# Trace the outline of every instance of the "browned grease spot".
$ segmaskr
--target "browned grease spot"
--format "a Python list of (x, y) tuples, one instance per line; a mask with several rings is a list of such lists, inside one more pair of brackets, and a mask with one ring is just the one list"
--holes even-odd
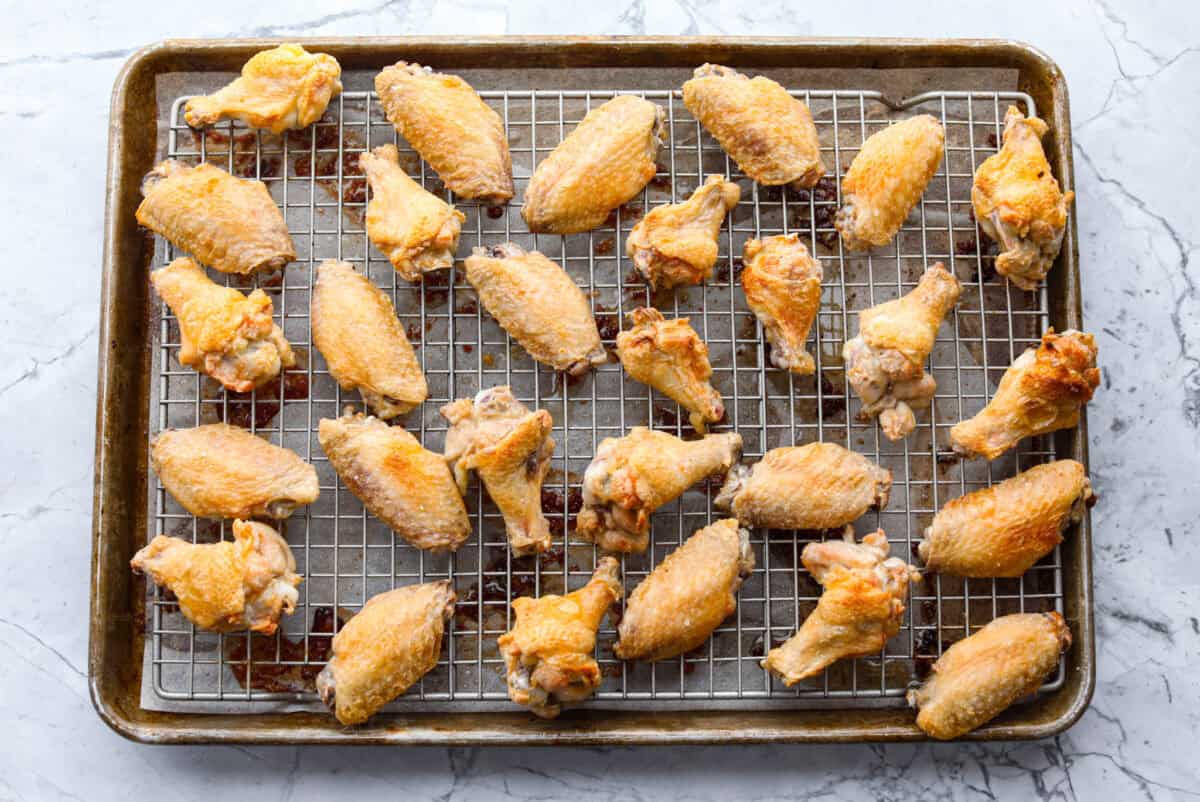
[[(218, 419), (232, 425), (249, 429), (253, 420), (254, 428), (263, 428), (278, 414), (281, 405), (280, 396), (280, 380), (278, 377), (258, 388), (254, 393), (227, 393), (227, 404), (218, 406), (217, 411)], [(303, 400), (308, 398), (309, 392), (308, 378), (306, 373), (285, 371), (283, 375), (283, 400)]]
[(490, 368), (494, 367), (495, 363), (495, 358), (493, 354), (487, 353), (482, 356), (482, 361), (484, 366)]
[(619, 317), (612, 308), (598, 302), (594, 307), (594, 315), (599, 334), (602, 340), (610, 341), (615, 340), (620, 331), (620, 324)]
[(500, 206), (489, 206), (486, 213), (489, 218), (494, 219), (500, 219), (504, 214), (504, 207)]
[(594, 253), (599, 256), (607, 255), (612, 253), (615, 247), (615, 238), (609, 237), (597, 242), (594, 247)]
[(249, 639), (242, 637), (226, 637), (225, 660), (239, 685), (267, 692), (310, 692), (315, 690), (315, 680), (331, 654), (333, 635), (350, 619), (350, 612), (343, 610), (337, 610), (335, 631), (335, 615), (332, 607), (318, 607), (314, 611), (306, 652), (304, 640), (295, 641), (280, 635), (277, 650), (275, 636), (251, 635)]

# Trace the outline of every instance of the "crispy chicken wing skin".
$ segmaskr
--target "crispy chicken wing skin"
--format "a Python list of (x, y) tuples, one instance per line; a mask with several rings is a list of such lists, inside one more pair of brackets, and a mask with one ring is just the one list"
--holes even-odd
[(625, 370), (632, 378), (661, 392), (689, 411), (689, 420), (696, 431), (703, 434), (708, 424), (722, 420), (725, 412), (721, 395), (708, 381), (712, 374), (707, 347), (685, 317), (668, 321), (654, 307), (642, 307), (628, 313), (634, 327), (621, 331), (616, 340), (618, 356)]
[(610, 212), (639, 193), (656, 174), (655, 160), (664, 135), (664, 110), (641, 97), (621, 95), (590, 111), (580, 123), (536, 168), (527, 188), (521, 213), (531, 231), (564, 234), (588, 231), (604, 223)]
[(771, 236), (763, 240), (750, 239), (745, 245), (741, 281), (748, 305), (758, 319), (771, 346), (770, 360), (775, 367), (801, 375), (811, 375), (815, 370), (815, 362), (804, 346), (820, 306), (822, 268), (795, 234)]
[(332, 658), (316, 679), (317, 693), (344, 726), (363, 723), (387, 703), (398, 697), (436, 666), (441, 650), (445, 624), (453, 615), (456, 596), (448, 580), (408, 586), (373, 596), (342, 628), (332, 640)]
[(607, 359), (590, 305), (584, 293), (564, 269), (537, 251), (527, 252), (513, 242), (487, 248), (477, 247), (465, 261), (467, 279), (476, 290), (484, 307), (511, 336), (537, 361), (573, 375), (581, 375)]
[(203, 269), (192, 260), (185, 257), (151, 273), (151, 282), (178, 319), (181, 337), (179, 361), (214, 378), (228, 389), (237, 392), (248, 392), (279, 375), (282, 368), (295, 366), (296, 361), (290, 345), (272, 318), (273, 303), (261, 289), (255, 289), (248, 297), (234, 289), (221, 286), (210, 280)]
[(344, 390), (357, 389), (375, 414), (385, 420), (406, 414), (424, 401), (428, 394), (427, 383), (413, 349), (395, 312), (391, 300), (366, 277), (356, 272), (349, 263), (327, 260), (319, 266), (312, 296), (311, 319), (313, 342), (324, 358), (331, 374)]
[(303, 129), (322, 117), (331, 99), (342, 91), (340, 66), (334, 57), (321, 53), (311, 54), (298, 44), (285, 44), (256, 54), (243, 66), (240, 77), (213, 94), (191, 98), (185, 106), (185, 121), (192, 127), (203, 127), (227, 118), (240, 120), (253, 129), (265, 129), (277, 134), (289, 129)]
[(506, 665), (508, 692), (511, 700), (525, 706), (541, 718), (556, 718), (564, 705), (581, 702), (593, 694), (603, 681), (599, 667), (593, 655), (599, 625), (612, 603), (622, 597), (617, 561), (610, 556), (600, 560), (590, 581), (583, 587), (564, 596), (544, 595), (539, 598), (521, 597), (511, 602), (517, 620), (512, 630), (498, 637), (498, 646)]
[(1039, 347), (1028, 349), (1012, 363), (1003, 376), (991, 401), (975, 416), (952, 427), (950, 438), (954, 451), (964, 458), (982, 457), (991, 460), (1013, 447), (1022, 439), (1074, 426), (1078, 423), (1081, 409), (1091, 398), (1101, 378), (1096, 363), (1097, 349), (1092, 335), (1070, 330), (1057, 335), (1051, 327), (1043, 336)]
[(892, 125), (870, 136), (863, 144), (842, 181), (844, 203), (835, 216), (835, 226), (840, 233), (846, 248), (852, 251), (866, 250), (889, 243), (917, 203), (941, 162), (944, 143), (944, 128), (931, 115), (920, 115)]
[(503, 123), (498, 114), (482, 100), (472, 87), (458, 76), (433, 72), (430, 68), (401, 61), (376, 75), (375, 86), (387, 117), (400, 134), (435, 171), (447, 187), (459, 196), (493, 204), (507, 203), (513, 196), (511, 157)]
[(974, 578), (1019, 577), (1062, 541), (1062, 531), (1082, 518), (1084, 509), (1095, 500), (1083, 465), (1073, 460), (1061, 460), (1036, 466), (994, 486), (976, 491), (950, 501), (936, 514), (919, 547), (919, 554), (927, 570)]
[(1005, 130), (1002, 150), (982, 163), (975, 174), (972, 196), (975, 218), (988, 236), (1001, 244), (1003, 250), (995, 260), (996, 271), (1022, 289), (1034, 291), (1050, 270), (1061, 248), (1069, 207), (1075, 197), (1073, 192), (1063, 193), (1053, 175), (1040, 141), (1047, 131), (1047, 125), (1037, 117), (1027, 118), (1015, 107), (1010, 107), (1005, 116)]
[(683, 285), (695, 285), (711, 278), (718, 255), (718, 235), (727, 213), (736, 206), (740, 197), (740, 189), (737, 184), (726, 181), (722, 175), (711, 175), (684, 203), (656, 207), (635, 225), (627, 240), (627, 252), (635, 267), (655, 291)]
[(742, 438), (736, 433), (710, 435), (694, 441), (685, 441), (666, 433), (635, 426), (624, 438), (605, 438), (599, 445), (595, 456), (585, 472), (582, 484), (583, 507), (578, 516), (576, 534), (608, 551), (623, 552), (643, 552), (648, 545), (651, 514), (659, 507), (677, 498), (688, 488), (705, 477), (728, 471), (736, 462), (741, 452)]
[(936, 391), (936, 381), (924, 371), (924, 364), (935, 343), (937, 332), (945, 316), (956, 304), (961, 292), (960, 282), (939, 262), (928, 268), (915, 288), (901, 297), (862, 311), (859, 317), (860, 334), (843, 345), (843, 357), (848, 381), (863, 403), (859, 416), (863, 421), (878, 416), (883, 433), (891, 440), (903, 439), (916, 425), (914, 410), (928, 407)]
[(781, 529), (820, 529), (837, 528), (856, 520), (872, 508), (881, 508), (887, 505), (892, 479), (891, 473), (861, 455), (832, 443), (811, 443), (800, 447), (783, 447), (770, 450), (751, 468), (739, 465), (732, 469), (714, 503), (719, 509), (728, 510), (744, 526)]
[(827, 169), (821, 159), (818, 135), (809, 110), (803, 102), (792, 97), (783, 86), (763, 76), (750, 78), (728, 67), (706, 63), (695, 70), (694, 77), (683, 85), (683, 100), (688, 109), (737, 164), (741, 171), (756, 182), (766, 185), (790, 184), (800, 189), (811, 188), (821, 179)]
[(844, 540), (808, 543), (802, 554), (802, 562), (824, 589), (817, 606), (805, 620), (796, 634), (779, 647), (771, 649), (760, 665), (780, 676), (788, 687), (820, 672), (839, 659), (864, 656), (879, 652), (900, 627), (909, 582), (919, 580), (920, 574), (901, 559), (889, 556), (888, 542), (883, 530), (878, 530), (855, 544), (853, 529), (847, 526)]
[(490, 496), (503, 515), (509, 542), (514, 555), (523, 556), (544, 551), (549, 548), (551, 541), (549, 526), (541, 508), (541, 490), (556, 445), (551, 433), (553, 422), (550, 413), (545, 410), (530, 411), (513, 396), (510, 387), (500, 386), (481, 391), (473, 399), (461, 399), (441, 408), (441, 414), (450, 424), (445, 443), (445, 458), (455, 477), (461, 492), (465, 496), (469, 469), (477, 471)]
[(615, 655), (624, 660), (656, 661), (677, 656), (699, 647), (736, 608), (736, 594), (743, 581), (753, 570), (755, 562), (747, 530), (739, 528), (735, 520), (725, 519), (699, 530), (660, 563), (634, 590), (618, 628), (619, 642), (614, 646)]
[(982, 726), (1022, 697), (1032, 694), (1056, 667), (1061, 655), (1071, 644), (1071, 633), (1062, 616), (1056, 612), (1007, 615), (994, 620), (975, 633), (953, 644), (932, 667), (932, 673), (921, 688), (908, 691), (908, 704), (918, 708), (917, 725), (927, 734), (939, 740), (953, 739)]
[(222, 423), (177, 430), (164, 430), (152, 441), (150, 457), (151, 465), (166, 489), (183, 507), (195, 516), (218, 518), (289, 517), (296, 507), (312, 503), (320, 495), (316, 470), (292, 451), (271, 444), (246, 430)]
[(148, 574), (155, 583), (168, 589), (177, 597), (180, 609), (186, 618), (201, 629), (220, 632), (251, 630), (269, 635), (275, 632), (282, 614), (292, 614), (298, 597), (297, 588), (303, 579), (295, 571), (295, 559), (285, 540), (271, 527), (261, 523), (236, 520), (233, 524), (234, 540), (207, 544), (195, 544), (176, 538), (159, 535), (132, 557), (131, 566), (136, 572)]
[(261, 181), (238, 178), (210, 164), (188, 166), (179, 161), (168, 160), (159, 164), (146, 177), (142, 184), (143, 200), (135, 213), (139, 224), (163, 236), (179, 248), (190, 253), (200, 262), (222, 272), (237, 274), (279, 270), (297, 257), (282, 214)]
[(401, 427), (389, 426), (377, 418), (354, 414), (335, 419), (321, 419), (317, 439), (340, 478), (369, 511), (414, 547), (435, 551), (454, 551), (470, 536), (471, 525), (459, 490), (443, 458), (423, 448), (416, 438)]

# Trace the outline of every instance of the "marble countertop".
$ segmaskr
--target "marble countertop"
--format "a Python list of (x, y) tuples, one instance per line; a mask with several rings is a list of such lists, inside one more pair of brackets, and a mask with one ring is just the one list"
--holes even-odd
[[(1193, 742), (1200, 722), (1200, 592), (1196, 478), (1200, 460), (1200, 272), (1192, 259), (1200, 238), (1200, 209), (1193, 192), (1200, 163), (1197, 10), (1188, 4), (1148, 4), (1125, 0), (1020, 0), (968, 10), (957, 0), (888, 5), (852, 0), (818, 6), (777, 0), (622, 0), (614, 3), (453, 0), (257, 3), (105, 3), (44, 0), (7, 6), (0, 43), (0, 174), (7, 176), (0, 208), (9, 235), (8, 276), (0, 305), (0, 394), (6, 457), (0, 472), (0, 799), (224, 798), (319, 799), (339, 790), (364, 799), (402, 794), (411, 799), (598, 797), (608, 799), (1182, 799), (1200, 797)], [(110, 88), (122, 63), (135, 48), (163, 37), (508, 33), (988, 36), (1025, 40), (1039, 46), (1063, 66), (1072, 92), (1078, 221), (1087, 328), (1098, 338), (1104, 382), (1089, 410), (1092, 480), (1102, 502), (1093, 510), (1099, 682), (1091, 707), (1077, 726), (1052, 741), (1011, 744), (532, 749), (151, 748), (127, 742), (110, 731), (93, 712), (86, 681), (89, 543), (101, 232)]]

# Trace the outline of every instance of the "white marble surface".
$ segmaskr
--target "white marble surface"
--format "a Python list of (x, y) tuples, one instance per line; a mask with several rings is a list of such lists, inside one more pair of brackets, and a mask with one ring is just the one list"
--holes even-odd
[[(128, 3), (6, 0), (0, 14), (0, 173), (6, 180), (0, 203), (8, 244), (0, 316), (0, 413), (5, 457), (0, 479), (0, 799), (208, 798), (321, 799), (333, 792), (421, 799), (601, 797), (615, 800), (686, 796), (697, 799), (1184, 799), (1200, 796), (1194, 742), (1200, 719), (1200, 598), (1196, 476), (1200, 465), (1200, 270), (1192, 259), (1200, 238), (1200, 210), (1194, 190), (1200, 159), (1200, 48), (1195, 4), (1125, 0), (1013, 0), (970, 8), (959, 0), (888, 4), (849, 0), (819, 4), (763, 0), (685, 0), (547, 3), (493, 0), (400, 0), (396, 2)], [(1049, 742), (1007, 745), (487, 750), (276, 748), (150, 748), (126, 742), (103, 726), (88, 701), (85, 662), (100, 247), (109, 91), (121, 63), (135, 47), (168, 36), (448, 33), (454, 32), (997, 36), (1032, 41), (1058, 60), (1071, 84), (1086, 325), (1098, 335), (1105, 382), (1090, 409), (1092, 477), (1102, 501), (1095, 510), (1099, 677), (1093, 705), (1076, 728)]]

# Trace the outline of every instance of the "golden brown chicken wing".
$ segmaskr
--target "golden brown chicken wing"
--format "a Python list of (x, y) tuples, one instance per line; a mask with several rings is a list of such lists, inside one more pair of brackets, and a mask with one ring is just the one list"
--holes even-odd
[(177, 430), (164, 430), (152, 441), (150, 457), (151, 465), (168, 492), (194, 516), (218, 518), (289, 517), (296, 507), (312, 503), (320, 495), (316, 470), (292, 451), (271, 444), (246, 430), (222, 423)]
[(537, 361), (573, 375), (580, 375), (608, 360), (587, 297), (565, 270), (537, 251), (527, 252), (513, 242), (488, 248), (477, 247), (465, 262), (467, 279), (476, 290), (484, 307), (511, 336)]
[(1096, 363), (1097, 349), (1092, 335), (1072, 330), (1057, 335), (1051, 327), (1043, 336), (1039, 347), (1028, 349), (1012, 363), (1003, 376), (991, 401), (975, 416), (952, 427), (950, 438), (954, 451), (965, 458), (983, 457), (991, 460), (1013, 447), (1022, 439), (1074, 426), (1078, 423), (1081, 409), (1091, 398), (1101, 378)]
[(843, 345), (843, 357), (848, 382), (863, 402), (859, 417), (862, 421), (878, 416), (883, 433), (891, 440), (902, 439), (916, 427), (914, 409), (928, 408), (936, 392), (936, 380), (924, 371), (924, 364), (935, 343), (937, 332), (945, 316), (956, 304), (961, 292), (960, 282), (939, 262), (928, 268), (915, 288), (901, 297), (862, 311), (859, 316), (860, 334)]
[(656, 207), (635, 225), (627, 240), (627, 252), (635, 267), (655, 290), (685, 285), (695, 285), (711, 278), (713, 269), (718, 257), (718, 236), (726, 214), (736, 206), (740, 197), (740, 188), (720, 175), (711, 175), (684, 203)]
[(556, 445), (551, 435), (553, 423), (550, 413), (541, 409), (531, 412), (515, 398), (507, 385), (481, 391), (473, 399), (461, 399), (441, 408), (441, 413), (450, 423), (445, 442), (445, 458), (465, 496), (469, 469), (477, 470), (490, 496), (503, 515), (509, 542), (515, 557), (544, 551), (550, 547), (551, 539), (548, 523), (541, 510), (541, 490)]
[(445, 624), (453, 615), (456, 595), (448, 580), (399, 588), (374, 596), (345, 624), (332, 640), (332, 657), (316, 679), (317, 692), (343, 725), (363, 723), (382, 707), (402, 694), (436, 666), (441, 650)]
[(728, 471), (738, 459), (742, 445), (741, 436), (735, 433), (711, 435), (692, 441), (684, 441), (666, 433), (635, 426), (624, 438), (605, 438), (598, 446), (595, 456), (585, 472), (582, 484), (583, 507), (577, 517), (577, 535), (609, 551), (642, 552), (648, 545), (651, 515), (656, 509), (680, 496), (687, 488), (706, 477)]
[(375, 414), (385, 420), (406, 414), (424, 401), (428, 394), (427, 384), (414, 351), (396, 314), (391, 300), (366, 277), (356, 272), (351, 264), (326, 259), (318, 268), (311, 304), (312, 341), (326, 361), (330, 373), (344, 390), (357, 389)]
[(401, 61), (376, 75), (375, 87), (387, 117), (401, 135), (434, 170), (448, 188), (458, 195), (491, 204), (504, 204), (513, 196), (511, 158), (503, 122), (498, 114), (486, 104), (470, 85), (458, 76), (433, 72), (429, 67)]
[(678, 318), (668, 321), (654, 307), (642, 307), (628, 313), (634, 328), (623, 330), (616, 339), (619, 358), (625, 370), (632, 378), (661, 392), (689, 411), (689, 420), (696, 431), (703, 434), (708, 424), (722, 420), (725, 412), (721, 395), (709, 382), (712, 372), (708, 357), (708, 350), (686, 318)]
[(322, 53), (311, 54), (298, 44), (285, 44), (256, 54), (243, 66), (240, 77), (213, 94), (190, 98), (185, 107), (185, 121), (192, 127), (203, 127), (227, 118), (239, 120), (252, 128), (269, 130), (278, 135), (287, 129), (303, 129), (322, 117), (331, 99), (342, 91), (340, 66), (334, 57)]
[(369, 511), (414, 547), (436, 551), (454, 551), (470, 536), (471, 525), (459, 490), (443, 458), (423, 448), (416, 438), (399, 426), (389, 426), (377, 418), (354, 414), (335, 419), (321, 419), (318, 430), (318, 440), (340, 478)]
[(214, 378), (229, 390), (245, 393), (277, 377), (283, 367), (296, 365), (295, 355), (280, 329), (272, 320), (273, 303), (261, 289), (255, 289), (248, 297), (234, 289), (220, 286), (209, 279), (202, 268), (189, 258), (177, 258), (169, 265), (153, 272), (150, 281), (178, 319), (180, 334), (179, 361)]
[(530, 231), (563, 234), (584, 232), (602, 225), (611, 211), (637, 195), (656, 174), (655, 160), (664, 135), (664, 110), (639, 96), (621, 95), (590, 111), (579, 124), (536, 168), (527, 188), (521, 213)]
[(908, 704), (918, 708), (917, 725), (927, 734), (939, 740), (953, 739), (982, 726), (1019, 699), (1035, 692), (1047, 676), (1055, 670), (1061, 655), (1071, 644), (1071, 633), (1062, 616), (1058, 612), (1013, 614), (997, 618), (972, 635), (953, 644), (932, 667), (932, 673), (921, 688), (908, 691)]
[(755, 563), (748, 532), (731, 519), (718, 521), (699, 530), (660, 563), (632, 593), (618, 628), (619, 642), (614, 646), (615, 655), (624, 660), (656, 661), (677, 656), (699, 647), (736, 608), (736, 594), (743, 581), (753, 570)]
[(728, 67), (705, 63), (694, 71), (694, 77), (683, 85), (683, 100), (690, 112), (714, 137), (746, 176), (764, 185), (790, 184), (799, 189), (812, 188), (827, 170), (821, 159), (818, 135), (808, 107), (777, 83), (763, 76), (750, 78)]
[(814, 361), (804, 346), (820, 305), (822, 268), (795, 234), (771, 236), (763, 240), (750, 239), (745, 245), (741, 281), (748, 305), (757, 317), (771, 346), (770, 362), (778, 368), (802, 375), (810, 375), (816, 370)]
[(139, 224), (163, 236), (177, 247), (190, 253), (200, 262), (222, 272), (236, 274), (280, 270), (297, 257), (282, 214), (261, 181), (238, 178), (210, 164), (188, 166), (179, 161), (168, 160), (161, 163), (147, 175), (142, 184), (143, 200), (135, 213)]
[(200, 629), (220, 632), (249, 630), (270, 635), (276, 631), (281, 615), (293, 613), (298, 596), (297, 588), (303, 579), (295, 571), (295, 559), (285, 540), (272, 528), (263, 523), (235, 520), (232, 527), (235, 540), (206, 544), (196, 544), (176, 538), (159, 535), (132, 557), (131, 566), (136, 572), (149, 574), (155, 583), (170, 590), (176, 597), (182, 614)]
[(891, 241), (920, 199), (925, 188), (937, 170), (942, 158), (944, 142), (944, 128), (931, 115), (920, 115), (894, 124), (867, 138), (842, 181), (843, 205), (836, 214), (834, 224), (848, 250), (858, 251), (884, 245)]
[(543, 718), (556, 718), (564, 705), (581, 702), (593, 694), (603, 681), (599, 667), (593, 655), (599, 625), (612, 603), (622, 597), (617, 561), (609, 556), (599, 561), (591, 580), (583, 587), (564, 596), (544, 595), (539, 598), (519, 597), (511, 603), (517, 619), (513, 629), (499, 637), (498, 644), (506, 666), (509, 698)]
[(988, 236), (1001, 244), (1003, 250), (996, 258), (995, 269), (1023, 290), (1034, 290), (1050, 270), (1060, 250), (1066, 226), (1068, 209), (1074, 198), (1074, 192), (1063, 193), (1053, 175), (1040, 141), (1049, 129), (1038, 117), (1027, 118), (1015, 107), (1010, 107), (1005, 116), (1005, 130), (1002, 150), (982, 163), (975, 174), (972, 196), (975, 218)]

